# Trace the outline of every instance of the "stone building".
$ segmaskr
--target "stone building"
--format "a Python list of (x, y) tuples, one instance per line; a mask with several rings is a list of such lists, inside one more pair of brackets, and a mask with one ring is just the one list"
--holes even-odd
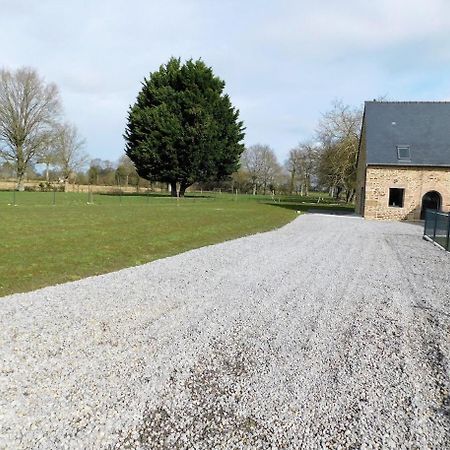
[(357, 168), (356, 203), (356, 212), (367, 219), (418, 220), (424, 217), (425, 208), (450, 211), (450, 102), (383, 102), (373, 101), (365, 103), (363, 122), (360, 138)]

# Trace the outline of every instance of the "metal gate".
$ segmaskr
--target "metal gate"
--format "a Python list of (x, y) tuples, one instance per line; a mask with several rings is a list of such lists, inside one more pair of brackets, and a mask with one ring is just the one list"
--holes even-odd
[(450, 251), (450, 213), (445, 213), (430, 209), (426, 209), (425, 214), (424, 238), (431, 240), (447, 251)]

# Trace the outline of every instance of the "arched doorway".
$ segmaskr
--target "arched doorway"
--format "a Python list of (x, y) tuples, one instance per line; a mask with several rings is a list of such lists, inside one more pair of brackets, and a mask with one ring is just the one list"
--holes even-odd
[(442, 199), (441, 195), (436, 191), (429, 191), (423, 196), (422, 200), (421, 219), (423, 220), (425, 217), (425, 213), (426, 209), (440, 210), (441, 209)]

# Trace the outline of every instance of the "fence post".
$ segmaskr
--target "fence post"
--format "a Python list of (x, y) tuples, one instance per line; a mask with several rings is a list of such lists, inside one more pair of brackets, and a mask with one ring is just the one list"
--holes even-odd
[(448, 214), (447, 232), (446, 249), (448, 252), (450, 249), (450, 211)]
[(433, 236), (433, 240), (435, 240), (437, 227), (437, 222), (438, 216), (437, 209), (435, 212), (434, 210), (435, 218), (434, 231)]

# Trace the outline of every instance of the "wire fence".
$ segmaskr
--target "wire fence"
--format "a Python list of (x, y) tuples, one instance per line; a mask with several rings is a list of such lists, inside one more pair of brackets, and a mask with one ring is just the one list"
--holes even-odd
[(141, 188), (139, 192), (127, 192), (117, 188), (106, 191), (66, 192), (58, 190), (39, 192), (8, 190), (0, 190), (0, 208), (16, 206), (18, 207), (47, 206), (69, 206), (92, 205), (135, 205), (137, 206), (145, 204), (153, 205), (161, 203), (166, 204), (185, 204), (196, 203), (197, 201), (226, 200), (234, 201), (238, 200), (246, 200), (248, 196), (252, 200), (266, 201), (270, 200), (270, 196), (267, 196), (263, 199), (236, 193), (232, 194), (228, 193), (208, 191), (190, 191), (186, 193), (186, 197), (172, 197), (169, 192), (164, 192)]
[(65, 206), (77, 204), (107, 204), (122, 203), (123, 198), (129, 202), (146, 201), (151, 197), (163, 197), (163, 195), (148, 191), (143, 191), (133, 194), (118, 190), (114, 192), (102, 192), (104, 193), (90, 191), (79, 193), (65, 192), (56, 190), (44, 192), (26, 192), (12, 190), (10, 191), (0, 191), (0, 206), (35, 206), (54, 205)]
[(450, 252), (450, 213), (439, 212), (435, 210), (427, 209), (425, 213), (424, 236), (426, 238), (433, 241), (444, 249)]

